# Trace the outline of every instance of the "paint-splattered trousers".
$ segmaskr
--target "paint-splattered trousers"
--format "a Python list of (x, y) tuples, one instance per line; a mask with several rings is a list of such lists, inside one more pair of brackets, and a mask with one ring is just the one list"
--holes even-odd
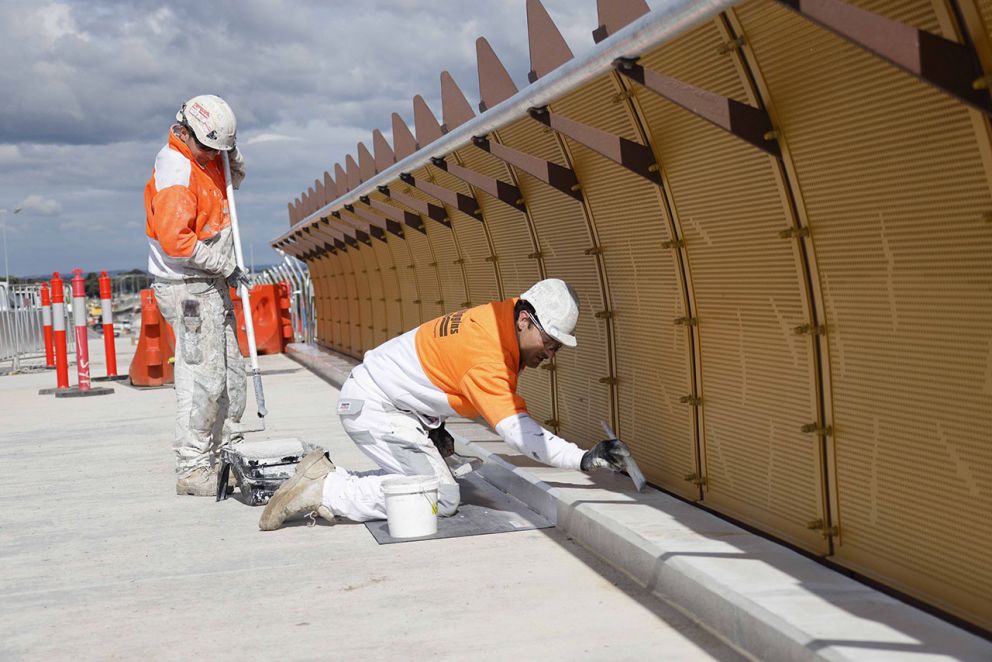
[(172, 327), (176, 338), (174, 373), (177, 413), (174, 445), (177, 475), (182, 476), (199, 467), (215, 465), (221, 448), (240, 436), (237, 426), (245, 409), (246, 399), (246, 377), (244, 360), (238, 348), (233, 307), (228, 288), (222, 277), (194, 279), (178, 282), (158, 280), (152, 287), (162, 314)]
[(338, 516), (355, 521), (386, 519), (385, 500), (381, 482), (395, 475), (422, 475), (435, 476), (439, 479), (438, 515), (449, 516), (455, 513), (460, 501), (459, 487), (444, 460), (427, 434), (427, 428), (415, 414), (396, 409), (374, 384), (363, 366), (359, 364), (342, 387), (337, 409), (344, 429), (359, 448), (379, 465), (380, 469), (366, 472), (351, 472), (339, 467), (324, 480), (322, 503)]

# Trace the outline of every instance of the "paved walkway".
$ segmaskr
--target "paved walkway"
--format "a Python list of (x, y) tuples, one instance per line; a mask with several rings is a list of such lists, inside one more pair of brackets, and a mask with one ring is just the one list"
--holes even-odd
[[(88, 659), (215, 660), (235, 659), (660, 660), (743, 659), (709, 632), (573, 541), (561, 528), (505, 534), (379, 546), (361, 524), (296, 526), (265, 534), (256, 528), (260, 510), (235, 501), (175, 496), (171, 442), (175, 399), (172, 389), (139, 391), (120, 384), (112, 396), (66, 399), (37, 395), (38, 388), (54, 386), (54, 373), (36, 372), (0, 378), (0, 660)], [(344, 435), (333, 412), (335, 389), (283, 355), (261, 357), (269, 416), (265, 432), (248, 435), (253, 439), (296, 436), (328, 448), (337, 463), (357, 470), (373, 466)], [(94, 374), (104, 374), (101, 341), (91, 341)], [(121, 338), (119, 365), (125, 371), (133, 348)], [(244, 421), (257, 422), (251, 400)]]

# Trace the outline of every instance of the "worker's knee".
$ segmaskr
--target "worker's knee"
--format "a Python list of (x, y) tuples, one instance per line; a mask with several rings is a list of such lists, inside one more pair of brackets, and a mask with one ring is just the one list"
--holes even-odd
[(460, 487), (456, 484), (443, 484), (439, 486), (438, 497), (438, 514), (443, 517), (447, 517), (453, 515), (457, 510), (460, 503)]

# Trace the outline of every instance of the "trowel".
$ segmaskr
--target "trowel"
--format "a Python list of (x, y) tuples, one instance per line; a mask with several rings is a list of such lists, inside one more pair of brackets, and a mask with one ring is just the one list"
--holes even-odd
[[(624, 470), (634, 483), (636, 489), (639, 493), (647, 483), (644, 476), (632, 455), (628, 453), (622, 456), (623, 466)], [(602, 426), (606, 435), (610, 439), (619, 439), (607, 422), (602, 421)]]

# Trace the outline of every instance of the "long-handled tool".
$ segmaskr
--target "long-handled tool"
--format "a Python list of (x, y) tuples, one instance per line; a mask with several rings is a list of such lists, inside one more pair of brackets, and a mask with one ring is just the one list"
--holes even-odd
[[(628, 453), (623, 455), (622, 460), (624, 470), (632, 480), (638, 492), (642, 491), (646, 481), (644, 476), (632, 455)], [(610, 427), (608, 423), (602, 420), (602, 425), (605, 433), (609, 439), (619, 439)]]
[[(262, 420), (264, 431), (264, 418), (267, 413), (265, 406), (261, 375), (258, 364), (256, 344), (248, 289), (245, 285), (239, 284), (239, 293), (242, 303), (251, 365), (255, 391), (258, 417)], [(228, 154), (225, 150), (222, 154), (222, 159), (235, 253), (236, 263), (242, 272), (245, 272), (235, 200)]]

